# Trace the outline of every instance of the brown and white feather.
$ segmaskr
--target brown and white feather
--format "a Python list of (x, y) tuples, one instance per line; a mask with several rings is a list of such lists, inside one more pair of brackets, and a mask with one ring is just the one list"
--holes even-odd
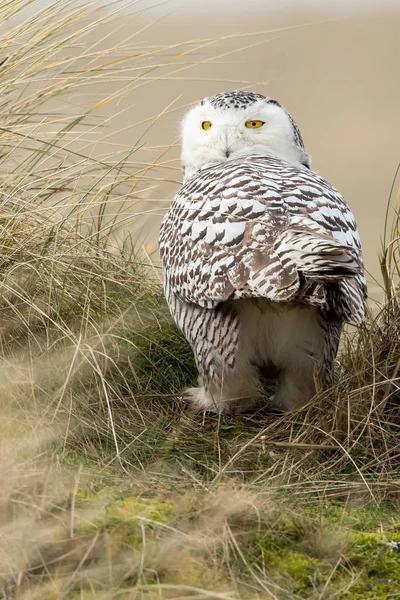
[[(219, 137), (208, 154), (207, 145), (198, 152), (192, 142), (184, 148), (185, 161), (189, 164), (191, 151), (194, 157), (186, 176), (186, 181), (173, 200), (162, 222), (159, 244), (163, 267), (164, 288), (170, 310), (178, 326), (191, 344), (199, 371), (199, 387), (188, 390), (187, 395), (198, 408), (227, 412), (251, 405), (258, 394), (260, 370), (278, 381), (275, 403), (282, 408), (289, 409), (311, 397), (315, 390), (314, 366), (323, 384), (330, 380), (344, 321), (359, 325), (365, 317), (367, 291), (359, 236), (352, 212), (338, 191), (311, 170), (300, 132), (290, 115), (275, 101), (251, 92), (228, 92), (203, 101), (198, 109), (203, 116), (209, 109), (221, 115), (226, 128), (226, 115), (234, 110), (232, 130), (240, 128), (239, 114), (247, 114), (253, 105), (277, 123), (266, 138), (265, 149), (258, 143), (256, 154), (246, 153), (243, 138), (238, 139), (238, 158), (220, 160)], [(277, 157), (271, 151), (271, 139), (277, 139)], [(285, 161), (281, 155), (286, 149), (289, 158)], [(189, 124), (197, 117), (190, 115)]]

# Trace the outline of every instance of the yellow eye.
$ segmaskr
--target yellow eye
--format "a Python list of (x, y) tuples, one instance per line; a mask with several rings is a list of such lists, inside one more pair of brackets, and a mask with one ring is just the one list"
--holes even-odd
[(254, 129), (262, 127), (264, 124), (264, 122), (260, 120), (252, 120), (246, 122), (245, 125), (248, 128), (252, 128)]
[(209, 121), (206, 121), (202, 122), (202, 127), (204, 130), (208, 130), (212, 127), (212, 123)]

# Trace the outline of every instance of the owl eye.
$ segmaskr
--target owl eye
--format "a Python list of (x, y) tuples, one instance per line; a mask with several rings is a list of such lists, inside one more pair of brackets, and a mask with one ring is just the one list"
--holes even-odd
[(264, 122), (260, 120), (252, 120), (246, 122), (245, 125), (248, 128), (250, 128), (254, 129), (262, 127), (264, 124)]
[(212, 127), (212, 123), (209, 121), (206, 121), (202, 122), (202, 127), (204, 130), (208, 130)]

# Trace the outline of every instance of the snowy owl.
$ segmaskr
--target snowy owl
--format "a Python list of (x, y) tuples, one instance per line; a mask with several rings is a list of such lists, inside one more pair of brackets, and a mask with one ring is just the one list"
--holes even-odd
[(230, 91), (203, 100), (188, 112), (183, 121), (181, 158), (184, 182), (163, 219), (159, 239), (165, 294), (172, 316), (192, 347), (199, 373), (198, 387), (186, 390), (185, 395), (197, 409), (225, 413), (236, 413), (250, 408), (262, 398), (262, 378), (276, 381), (276, 392), (271, 399), (272, 404), (283, 410), (290, 410), (312, 399), (317, 387), (329, 384), (344, 322), (360, 324), (366, 312), (366, 286), (360, 242), (354, 217), (342, 197), (329, 183), (312, 171), (299, 129), (289, 113), (275, 100), (254, 92)]

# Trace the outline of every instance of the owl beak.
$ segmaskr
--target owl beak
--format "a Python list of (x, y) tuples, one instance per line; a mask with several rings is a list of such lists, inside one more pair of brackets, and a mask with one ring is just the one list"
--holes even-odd
[(233, 150), (234, 144), (235, 141), (231, 131), (225, 131), (220, 133), (219, 140), (221, 145), (221, 149), (226, 158), (229, 158)]

